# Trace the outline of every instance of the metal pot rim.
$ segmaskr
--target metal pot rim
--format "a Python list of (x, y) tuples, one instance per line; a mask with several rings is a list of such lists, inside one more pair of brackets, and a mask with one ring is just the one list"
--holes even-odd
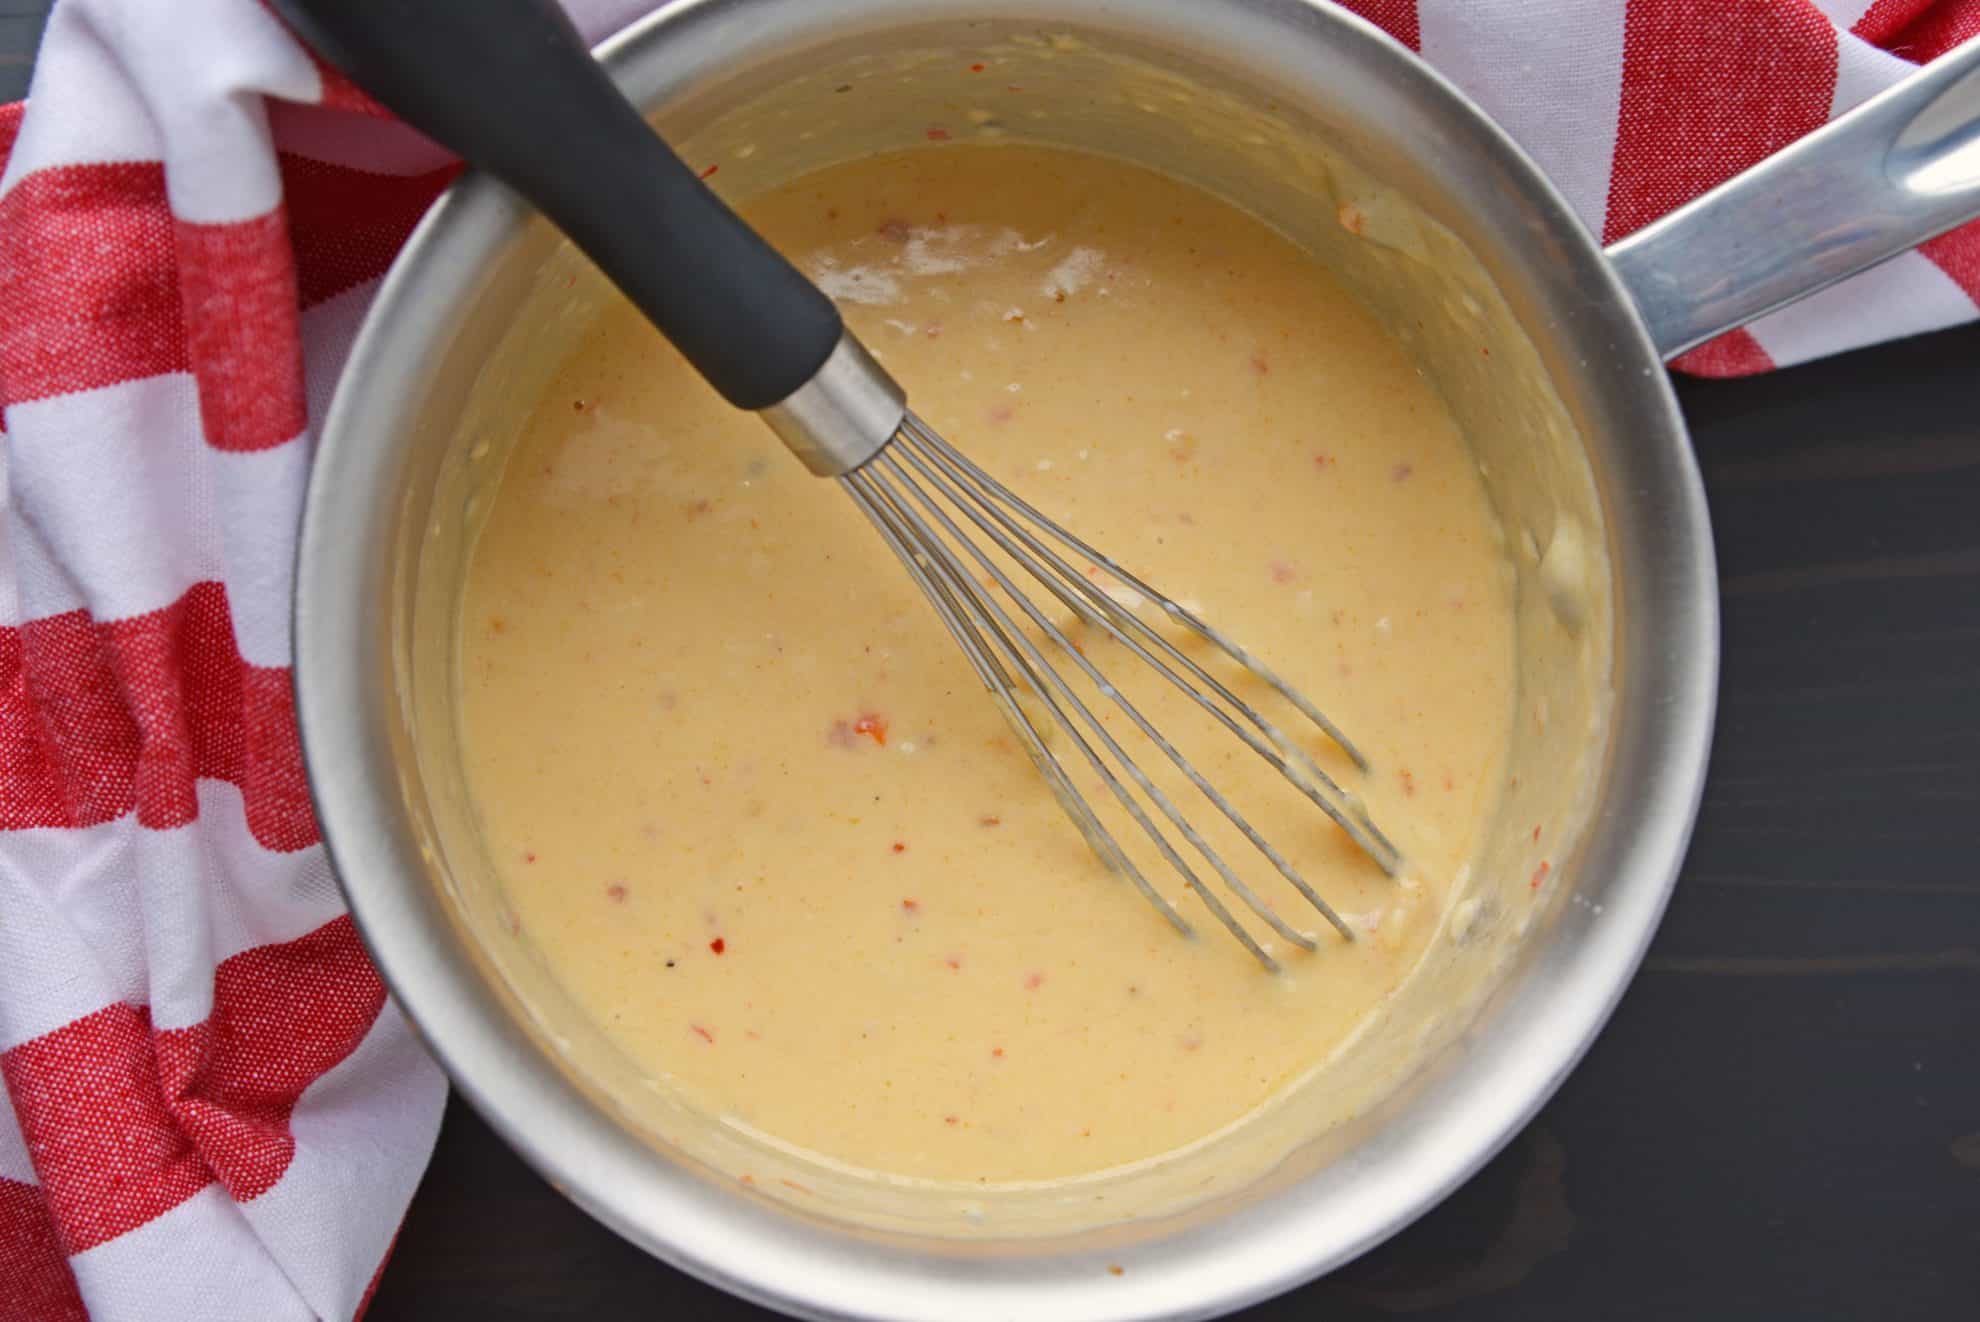
[[(477, 267), (519, 223), (515, 200), (486, 179), (467, 177), (421, 222), (371, 306), (321, 433), (299, 546), (294, 667), (299, 728), (323, 836), (360, 931), (396, 998), (469, 1101), (547, 1180), (628, 1239), (698, 1277), (773, 1308), (820, 1318), (1156, 1319), (1210, 1316), (1282, 1291), (1344, 1263), (1420, 1215), (1478, 1169), (1540, 1108), (1590, 1044), (1637, 968), (1674, 884), (1702, 788), (1718, 670), (1716, 577), (1702, 489), (1676, 404), (1641, 321), (1592, 238), (1534, 164), (1456, 89), (1364, 22), (1310, 0), (1150, 1), (1147, 14), (1248, 59), (1289, 69), (1316, 32), (1443, 104), (1459, 149), (1476, 153), (1533, 208), (1538, 238), (1578, 286), (1615, 362), (1585, 367), (1636, 421), (1630, 437), (1597, 456), (1615, 490), (1646, 493), (1653, 511), (1623, 536), (1643, 541), (1626, 563), (1638, 626), (1662, 631), (1655, 672), (1633, 674), (1620, 738), (1635, 741), (1627, 813), (1601, 812), (1588, 857), (1614, 871), (1603, 919), (1552, 945), (1484, 1017), (1489, 1049), (1466, 1049), (1433, 1096), (1411, 1101), (1342, 1180), (1294, 1184), (1213, 1223), (1153, 1241), (1105, 1250), (984, 1258), (912, 1252), (770, 1209), (680, 1167), (625, 1130), (561, 1076), (493, 998), (438, 898), (420, 880), (422, 864), (400, 797), (400, 765), (387, 714), (389, 641), (375, 601), (391, 539), (365, 534), (389, 523), (381, 480), (422, 356), (441, 336), (445, 310), (474, 293)], [(746, 42), (741, 26), (769, 29), (807, 7), (806, 0), (681, 0), (645, 17), (600, 49), (620, 76), (662, 48)], [(980, 15), (968, 0), (865, 0), (860, 9), (905, 22)], [(1081, 16), (1046, 0), (1006, 0), (997, 11), (1105, 26), (1124, 17), (1110, 4)]]

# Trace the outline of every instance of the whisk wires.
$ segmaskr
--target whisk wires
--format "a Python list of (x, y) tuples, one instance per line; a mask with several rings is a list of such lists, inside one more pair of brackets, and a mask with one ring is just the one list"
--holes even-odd
[(1368, 761), (1331, 720), (1269, 668), (1210, 625), (1044, 515), (958, 451), (910, 411), (892, 442), (867, 464), (840, 479), (935, 609), (1087, 842), (1114, 871), (1123, 876), (1182, 934), (1192, 926), (1141, 869), (1076, 784), (1054, 744), (1084, 763), (1190, 892), (1267, 970), (1278, 971), (1279, 963), (1192, 865), (1156, 819), (1160, 819), (1248, 910), (1286, 942), (1313, 951), (1316, 940), (1286, 920), (1251, 887), (1124, 747), (1065, 673), (1076, 673), (1204, 797), (1344, 939), (1354, 940), (1354, 930), (1212, 781), (1162, 732), (1013, 575), (1028, 577), (1083, 627), (1094, 630), (1151, 669), (1289, 781), (1387, 875), (1396, 875), (1401, 856), (1354, 797), (1246, 699), (1074, 564), (1076, 559), (1122, 585), (1121, 595), (1150, 605), (1248, 671), (1339, 747), (1359, 771)]

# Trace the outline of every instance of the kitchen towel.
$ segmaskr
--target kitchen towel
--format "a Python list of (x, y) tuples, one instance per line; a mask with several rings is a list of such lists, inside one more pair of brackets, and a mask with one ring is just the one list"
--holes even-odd
[[(456, 167), (312, 58), (256, 0), (58, 0), (27, 101), (0, 114), (0, 835), (0, 1322), (348, 1320), (362, 1311), (434, 1140), (445, 1090), (365, 957), (331, 879), (306, 794), (290, 695), (290, 568), (313, 435), (351, 338), (393, 253)], [(1980, 0), (1351, 0), (1357, 9), (1441, 68), (1522, 141), (1605, 239), (1629, 232), (1980, 32)], [(1971, 226), (1685, 356), (1688, 371), (1745, 373), (1974, 318), (1980, 293), (1980, 227)], [(652, 0), (570, 0), (582, 28), (596, 38), (650, 7)]]

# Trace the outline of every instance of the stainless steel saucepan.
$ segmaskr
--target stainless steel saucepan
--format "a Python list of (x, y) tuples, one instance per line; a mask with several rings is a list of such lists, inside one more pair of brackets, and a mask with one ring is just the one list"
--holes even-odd
[[(945, 135), (1043, 142), (1122, 156), (1205, 186), (1252, 211), (1334, 267), (1417, 357), (1468, 435), (1517, 575), (1521, 713), (1501, 818), (1428, 965), (1369, 1048), (1231, 1133), (1173, 1162), (1048, 1189), (945, 1190), (881, 1184), (807, 1165), (670, 1098), (599, 1040), (507, 925), (459, 773), (453, 647), (461, 565), (522, 410), (607, 293), (554, 232), (491, 180), (467, 177), (425, 218), (372, 306), (321, 434), (300, 548), (295, 669), (299, 721), (322, 830), (358, 924), (389, 985), (466, 1097), (553, 1183), (618, 1232), (677, 1266), (754, 1300), (811, 1317), (892, 1319), (1139, 1319), (1207, 1317), (1293, 1286), (1355, 1256), (1420, 1214), (1479, 1167), (1539, 1108), (1586, 1049), (1637, 966), (1675, 881), (1704, 779), (1717, 673), (1717, 600), (1710, 534), (1696, 466), (1662, 364), (1669, 356), (1980, 213), (1980, 42), (1779, 157), (1605, 252), (1527, 157), (1454, 87), (1364, 22), (1305, 0), (679, 0), (606, 44), (601, 58), (687, 160), (720, 164), (724, 191), (742, 197), (820, 165)], [(1588, 827), (1535, 892), (1526, 808), (1587, 808)], [(734, 1181), (739, 1153), (790, 1180)]]

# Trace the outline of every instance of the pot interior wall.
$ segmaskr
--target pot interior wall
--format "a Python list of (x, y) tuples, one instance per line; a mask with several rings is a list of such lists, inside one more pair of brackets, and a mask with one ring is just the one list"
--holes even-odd
[[(1435, 1069), (1535, 933), (1556, 922), (1579, 885), (1575, 851), (1556, 829), (1582, 820), (1602, 781), (1614, 650), (1608, 526), (1575, 421), (1553, 385), (1562, 348), (1526, 298), (1477, 257), (1518, 242), (1439, 181), (1438, 144), (1385, 130), (1346, 94), (1322, 85), (1281, 88), (1136, 38), (979, 21), (810, 45), (731, 77), (708, 76), (659, 107), (656, 123), (690, 162), (720, 164), (720, 191), (737, 200), (825, 163), (927, 143), (927, 128), (943, 125), (957, 142), (1007, 140), (1061, 145), (1147, 164), (1221, 195), (1257, 215), (1335, 269), (1414, 353), (1463, 426), (1506, 537), (1508, 573), (1516, 576), (1521, 685), (1509, 779), (1490, 839), (1448, 914), (1434, 956), (1344, 1057), (1237, 1128), (1171, 1160), (1049, 1188), (957, 1189), (878, 1183), (692, 1113), (618, 1053), (580, 1016), (511, 925), (463, 788), (455, 710), (457, 607), (465, 557), (526, 409), (612, 291), (541, 221), (516, 218), (440, 366), (423, 407), (399, 527), (394, 642), (411, 806), (425, 837), (433, 874), (483, 957), (483, 970), (542, 1047), (601, 1107), (718, 1180), (741, 1168), (800, 1213), (889, 1232), (995, 1241), (1067, 1233), (1138, 1217), (1137, 1236), (1314, 1174), (1375, 1134), (1389, 1108), (1434, 1080)], [(978, 62), (1024, 97), (979, 97), (967, 67)], [(1544, 856), (1551, 880), (1537, 893), (1531, 882)], [(1316, 508), (1313, 539), (1325, 544), (1325, 511)]]

